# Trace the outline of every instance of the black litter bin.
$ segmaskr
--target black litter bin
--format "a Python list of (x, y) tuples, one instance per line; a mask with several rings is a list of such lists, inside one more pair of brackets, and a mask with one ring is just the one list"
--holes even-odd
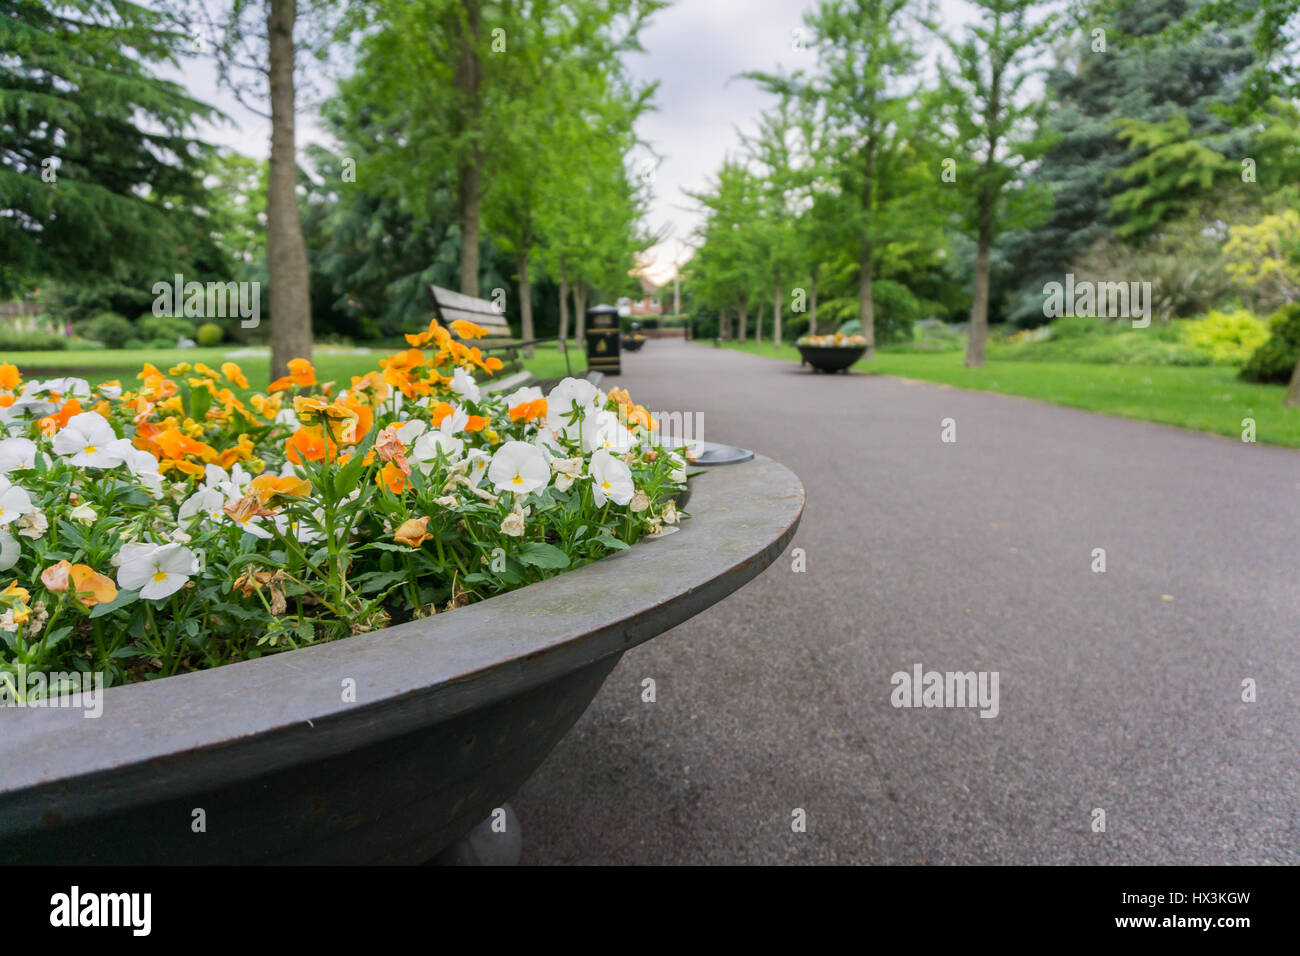
[(621, 375), (620, 341), (621, 337), (617, 307), (609, 305), (598, 305), (588, 309), (586, 313), (587, 320), (585, 333), (588, 369), (610, 375)]

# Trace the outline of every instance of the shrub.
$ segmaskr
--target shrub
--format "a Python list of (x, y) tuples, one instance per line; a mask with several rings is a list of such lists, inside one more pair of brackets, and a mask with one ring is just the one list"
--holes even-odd
[(1258, 347), (1246, 362), (1239, 376), (1247, 381), (1288, 383), (1300, 356), (1300, 303), (1293, 303), (1280, 308), (1269, 320), (1270, 337)]
[(224, 337), (224, 331), (221, 326), (215, 323), (209, 322), (202, 325), (197, 329), (196, 340), (198, 345), (202, 347), (214, 347), (220, 344)]
[(136, 328), (131, 322), (116, 313), (104, 312), (85, 324), (80, 332), (88, 338), (101, 343), (107, 348), (118, 349), (125, 348), (127, 341), (137, 336)]
[(140, 338), (150, 341), (166, 341), (166, 348), (174, 348), (178, 339), (195, 337), (194, 324), (184, 318), (165, 315), (159, 316), (148, 314), (137, 320), (137, 333)]
[(1183, 334), (1183, 341), (1193, 349), (1208, 356), (1212, 363), (1223, 365), (1242, 365), (1269, 337), (1268, 325), (1244, 308), (1229, 312), (1211, 311), (1205, 318), (1178, 323)]
[(59, 333), (47, 331), (36, 331), (22, 332), (0, 329), (0, 354), (11, 351), (29, 351), (62, 350), (69, 348), (69, 337)]

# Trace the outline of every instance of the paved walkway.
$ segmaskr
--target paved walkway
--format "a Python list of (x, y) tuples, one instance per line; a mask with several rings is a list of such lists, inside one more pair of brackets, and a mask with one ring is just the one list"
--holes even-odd
[[(807, 551), (806, 574), (781, 561), (731, 598), (625, 656), (580, 722), (513, 802), (522, 823), (526, 863), (1094, 863), (1159, 864), (1300, 863), (1300, 454), (1013, 398), (868, 375), (813, 376), (798, 366), (703, 345), (651, 340), (642, 353), (626, 357), (621, 384), (649, 408), (703, 411), (707, 438), (758, 449), (797, 471), (809, 502), (795, 545)], [(890, 677), (919, 663), (928, 671), (998, 671), (1000, 714), (983, 720), (973, 710), (893, 708)], [(657, 703), (640, 702), (644, 677), (657, 681)], [(939, 441), (944, 418), (956, 420), (956, 444)], [(807, 812), (807, 832), (791, 832), (793, 809)], [(1258, 684), (1257, 703), (1240, 700), (1246, 677)], [(1092, 572), (1092, 551), (1106, 549), (1106, 573)], [(1092, 832), (1093, 808), (1105, 809), (1105, 833)]]

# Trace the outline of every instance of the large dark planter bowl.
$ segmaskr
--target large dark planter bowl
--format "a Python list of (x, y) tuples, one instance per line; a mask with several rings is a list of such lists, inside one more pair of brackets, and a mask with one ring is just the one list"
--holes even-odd
[[(574, 571), (451, 613), (340, 641), (201, 672), (109, 689), (98, 720), (73, 709), (0, 708), (0, 863), (420, 863), (456, 842), (513, 794), (578, 718), (624, 651), (677, 625), (740, 588), (780, 555), (796, 529), (803, 508), (804, 490), (794, 473), (767, 458), (714, 469), (693, 479), (690, 518), (680, 530)], [(355, 686), (355, 702), (343, 702), (347, 686)], [(200, 809), (207, 832), (194, 832)]]
[(802, 362), (809, 365), (815, 370), (826, 372), (834, 372), (845, 371), (862, 357), (866, 352), (867, 346), (837, 347), (824, 347), (800, 345), (797, 346), (802, 358)]
[(622, 339), (622, 349), (631, 352), (639, 351), (645, 344), (646, 338), (635, 339), (629, 336)]

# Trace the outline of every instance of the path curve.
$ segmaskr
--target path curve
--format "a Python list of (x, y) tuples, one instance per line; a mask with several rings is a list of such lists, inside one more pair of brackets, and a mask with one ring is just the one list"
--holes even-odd
[[(524, 863), (1204, 864), (1300, 863), (1300, 453), (1003, 396), (871, 375), (813, 375), (790, 363), (697, 344), (654, 339), (625, 362), (620, 384), (649, 408), (704, 412), (705, 438), (752, 447), (790, 466), (804, 481), (808, 503), (795, 546), (806, 551), (806, 573), (781, 560), (739, 593), (626, 656), (582, 719), (513, 802), (524, 832)], [(891, 674), (925, 670), (999, 672), (999, 714), (985, 720), (972, 710), (891, 707)], [(1106, 549), (1106, 573), (1092, 571), (1094, 547)], [(955, 420), (956, 443), (940, 441), (945, 418)], [(656, 702), (641, 701), (646, 677), (655, 679)], [(806, 811), (807, 832), (792, 831), (794, 810)], [(1258, 688), (1254, 704), (1241, 701), (1246, 678)], [(1106, 832), (1093, 832), (1094, 809), (1105, 810)]]

